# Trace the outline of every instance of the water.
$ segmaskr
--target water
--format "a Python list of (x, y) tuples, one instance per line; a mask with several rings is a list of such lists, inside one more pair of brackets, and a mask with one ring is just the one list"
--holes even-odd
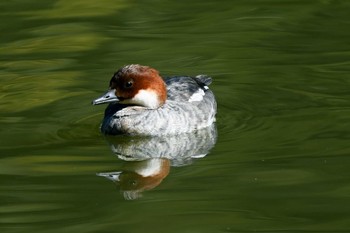
[[(146, 3), (125, 1), (42, 1), (30, 2), (21, 0), (0, 2), (1, 13), (0, 62), (0, 197), (0, 232), (268, 232), (350, 232), (349, 142), (350, 136), (350, 70), (349, 17), (350, 2), (326, 0), (314, 1), (150, 1)], [(128, 63), (138, 63), (155, 67), (164, 75), (188, 75), (207, 74), (213, 77), (212, 89), (216, 95), (219, 105), (216, 125), (218, 138), (207, 156), (188, 156), (136, 161), (113, 153), (109, 138), (102, 137), (98, 129), (105, 106), (91, 106), (89, 102), (106, 90), (110, 77), (117, 68)], [(124, 192), (122, 187), (100, 175), (114, 172), (111, 176), (122, 172), (131, 178), (135, 170), (150, 171), (146, 169), (151, 163), (164, 172), (156, 181), (139, 192)], [(115, 137), (112, 144), (129, 146), (151, 143), (123, 137)], [(143, 182), (134, 178), (127, 185), (136, 186)]]

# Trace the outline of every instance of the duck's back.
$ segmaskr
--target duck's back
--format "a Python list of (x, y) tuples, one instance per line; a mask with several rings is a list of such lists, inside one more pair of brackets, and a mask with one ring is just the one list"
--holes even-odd
[(177, 101), (181, 101), (185, 102), (190, 101), (192, 96), (197, 93), (198, 94), (202, 94), (209, 90), (208, 86), (210, 85), (212, 81), (211, 77), (203, 75), (199, 75), (195, 77), (183, 76), (176, 76), (165, 78), (165, 82), (167, 87), (167, 99), (170, 100)]

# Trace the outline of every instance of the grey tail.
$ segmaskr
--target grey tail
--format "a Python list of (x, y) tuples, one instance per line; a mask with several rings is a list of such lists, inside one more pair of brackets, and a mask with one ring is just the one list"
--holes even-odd
[(209, 86), (212, 82), (212, 78), (210, 76), (204, 75), (198, 75), (194, 78), (198, 84), (203, 87), (204, 86)]

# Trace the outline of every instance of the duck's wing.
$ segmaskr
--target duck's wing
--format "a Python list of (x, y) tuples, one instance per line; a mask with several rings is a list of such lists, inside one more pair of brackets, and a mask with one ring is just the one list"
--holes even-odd
[(192, 102), (201, 101), (209, 89), (208, 85), (210, 85), (212, 81), (211, 77), (204, 75), (199, 75), (195, 77), (183, 76), (175, 76), (166, 78), (165, 81), (167, 88), (167, 96), (168, 100), (179, 101), (185, 101)]

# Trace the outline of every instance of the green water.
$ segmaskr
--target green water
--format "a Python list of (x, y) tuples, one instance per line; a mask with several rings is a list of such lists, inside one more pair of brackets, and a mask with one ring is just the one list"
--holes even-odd
[[(204, 1), (84, 1), (52, 0), (27, 1), (1, 1), (0, 27), (0, 231), (8, 233), (25, 232), (182, 232), (350, 232), (350, 29), (350, 2), (337, 0), (304, 1), (300, 0)], [(176, 165), (165, 161), (169, 174), (164, 176), (160, 183), (144, 192), (134, 200), (126, 200), (118, 185), (95, 174), (129, 169), (141, 162), (127, 162), (114, 155), (108, 142), (98, 131), (105, 106), (91, 106), (91, 100), (103, 93), (113, 72), (121, 66), (130, 63), (138, 63), (155, 67), (164, 75), (189, 75), (206, 74), (213, 77), (212, 89), (217, 97), (218, 105), (217, 125), (218, 136), (216, 144), (207, 156)], [(115, 143), (125, 143), (125, 137), (117, 137)]]

